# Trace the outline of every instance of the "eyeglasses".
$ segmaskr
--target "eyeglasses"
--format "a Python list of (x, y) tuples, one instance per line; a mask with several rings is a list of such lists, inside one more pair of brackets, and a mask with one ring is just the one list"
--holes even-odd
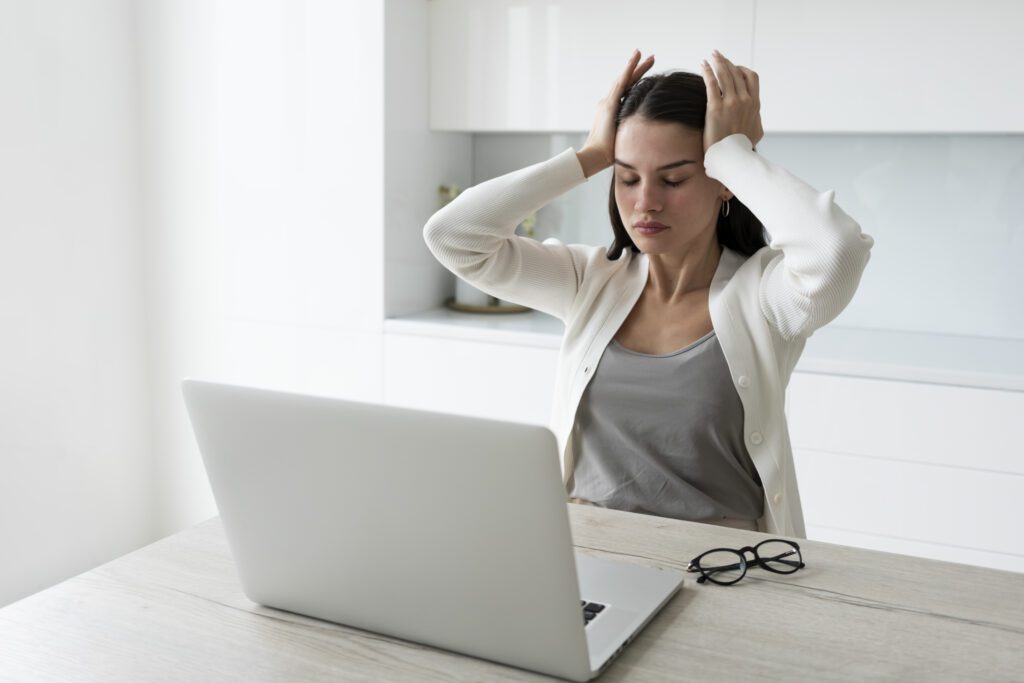
[(745, 576), (748, 565), (746, 553), (751, 551), (754, 556), (752, 564), (776, 573), (787, 574), (797, 571), (805, 566), (797, 543), (781, 539), (767, 539), (752, 547), (748, 546), (737, 550), (724, 548), (718, 548), (706, 551), (689, 562), (687, 572), (700, 572), (701, 576), (697, 580), (698, 584), (709, 580), (715, 584), (728, 585), (736, 583)]

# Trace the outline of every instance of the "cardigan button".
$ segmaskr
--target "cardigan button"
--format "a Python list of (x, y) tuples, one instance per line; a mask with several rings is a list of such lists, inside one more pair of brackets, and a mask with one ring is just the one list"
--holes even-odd
[(590, 367), (588, 366), (586, 366), (584, 370), (585, 373), (589, 373), (590, 371)]
[(773, 497), (773, 502), (777, 504), (781, 502), (782, 498), (782, 497), (781, 493), (775, 493)]
[(756, 445), (761, 444), (763, 440), (761, 432), (754, 432), (750, 433), (750, 442)]
[(738, 383), (741, 388), (747, 388), (750, 384), (748, 376), (740, 376), (738, 379)]

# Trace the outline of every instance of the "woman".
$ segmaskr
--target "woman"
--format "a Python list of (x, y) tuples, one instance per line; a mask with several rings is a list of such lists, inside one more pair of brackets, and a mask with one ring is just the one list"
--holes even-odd
[[(636, 51), (601, 103), (584, 147), (471, 187), (434, 215), (423, 229), (428, 248), (445, 267), (485, 292), (557, 316), (567, 325), (560, 350), (551, 424), (561, 450), (564, 482), (573, 501), (801, 538), (806, 537), (784, 410), (784, 391), (808, 336), (837, 316), (852, 299), (874, 242), (834, 201), (834, 191), (819, 192), (753, 150), (762, 135), (758, 75), (715, 52), (698, 75), (677, 72), (641, 78), (654, 62)], [(610, 249), (515, 236), (516, 226), (530, 214), (610, 165), (615, 167), (608, 203), (615, 239)]]

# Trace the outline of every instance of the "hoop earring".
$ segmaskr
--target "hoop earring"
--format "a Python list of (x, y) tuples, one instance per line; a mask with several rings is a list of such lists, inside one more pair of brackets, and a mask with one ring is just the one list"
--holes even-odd
[(721, 210), (721, 215), (726, 218), (730, 212), (730, 200), (726, 200), (723, 204)]

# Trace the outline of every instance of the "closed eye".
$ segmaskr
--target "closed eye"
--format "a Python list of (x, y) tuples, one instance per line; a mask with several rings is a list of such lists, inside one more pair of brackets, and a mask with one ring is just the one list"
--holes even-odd
[[(672, 187), (676, 187), (682, 184), (686, 179), (676, 182), (669, 181), (665, 180), (665, 184)], [(621, 183), (626, 186), (631, 186), (636, 185), (639, 181), (637, 180), (627, 181), (620, 179)]]

